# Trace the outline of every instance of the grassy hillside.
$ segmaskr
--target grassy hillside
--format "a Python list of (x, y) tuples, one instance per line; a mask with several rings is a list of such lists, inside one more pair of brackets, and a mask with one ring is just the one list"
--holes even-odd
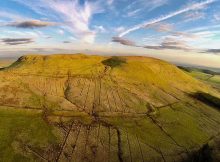
[(220, 73), (218, 72), (213, 71), (209, 70), (196, 68), (190, 67), (178, 67), (187, 73), (188, 74), (206, 83), (207, 84), (209, 84), (214, 88), (218, 89), (220, 92)]
[[(75, 55), (34, 55), (24, 56), (8, 67), (0, 70), (0, 120), (5, 121), (0, 123), (0, 133), (5, 142), (0, 143), (0, 161), (12, 161), (16, 159), (23, 161), (140, 161), (184, 161), (197, 158), (196, 153), (212, 140), (218, 138), (219, 131), (220, 115), (218, 108), (220, 93), (212, 87), (192, 77), (172, 64), (157, 59), (144, 57), (114, 57), (92, 56), (79, 54)], [(210, 151), (209, 158), (215, 158), (214, 153)], [(6, 145), (10, 145), (9, 149), (5, 149)]]

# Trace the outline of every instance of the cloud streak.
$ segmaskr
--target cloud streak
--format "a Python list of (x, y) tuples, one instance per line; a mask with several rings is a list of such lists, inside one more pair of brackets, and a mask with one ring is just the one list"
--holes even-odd
[(137, 0), (135, 1), (134, 1), (127, 6), (124, 10), (127, 12), (128, 12), (127, 15), (128, 17), (135, 16), (137, 13), (145, 11), (149, 12), (158, 8), (164, 5), (168, 4), (168, 0), (152, 0), (148, 1), (144, 0)]
[(11, 12), (6, 11), (8, 12), (2, 10), (1, 8), (0, 14), (0, 18), (6, 18), (12, 20), (20, 20), (29, 19), (25, 16), (23, 16), (16, 14), (18, 13), (14, 13), (10, 11)]
[(146, 27), (144, 28), (150, 28), (154, 29), (159, 32), (169, 32), (174, 30), (174, 26), (172, 24), (166, 23), (156, 23), (149, 25)]
[(144, 46), (144, 48), (150, 49), (161, 50), (168, 49), (177, 50), (181, 50), (188, 51), (193, 49), (192, 47), (188, 46), (186, 42), (182, 40), (179, 40), (171, 38), (166, 38), (160, 45), (156, 46)]
[(50, 26), (54, 26), (56, 24), (52, 22), (46, 22), (38, 20), (30, 20), (28, 21), (16, 22), (8, 24), (7, 26), (15, 27), (20, 28), (37, 28)]
[(2, 42), (7, 45), (15, 45), (28, 44), (34, 42), (32, 38), (5, 38), (1, 39)]
[(195, 20), (204, 19), (206, 15), (205, 14), (204, 12), (199, 12), (198, 11), (194, 12), (188, 13), (184, 15), (184, 22), (195, 21)]
[(220, 54), (220, 49), (207, 49), (209, 50), (205, 50), (204, 53), (211, 53), (216, 54)]
[(170, 38), (168, 37), (163, 40), (159, 45), (143, 45), (145, 46), (138, 45), (134, 42), (130, 40), (124, 38), (118, 37), (113, 37), (112, 40), (112, 42), (116, 42), (121, 44), (123, 45), (137, 47), (146, 48), (146, 49), (163, 50), (167, 49), (174, 50), (178, 50), (189, 51), (194, 49), (194, 48), (188, 45), (186, 41), (174, 38)]
[(135, 26), (121, 33), (120, 33), (119, 37), (122, 37), (134, 31), (138, 30), (142, 28), (144, 28), (152, 24), (160, 22), (171, 18), (181, 14), (186, 13), (186, 12), (195, 10), (200, 9), (208, 5), (209, 4), (216, 2), (218, 0), (207, 0), (205, 1), (193, 4), (192, 5), (176, 11), (164, 16), (162, 16), (158, 18), (142, 23)]
[(112, 42), (116, 42), (122, 44), (122, 45), (131, 46), (136, 46), (135, 42), (132, 41), (124, 38), (118, 37), (113, 37), (112, 40)]

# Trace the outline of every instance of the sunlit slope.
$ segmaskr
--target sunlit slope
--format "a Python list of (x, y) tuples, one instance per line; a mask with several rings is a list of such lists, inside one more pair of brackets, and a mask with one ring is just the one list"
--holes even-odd
[[(42, 102), (47, 99), (55, 103), (57, 109), (73, 109), (89, 113), (93, 111), (100, 112), (129, 112), (146, 113), (148, 107), (159, 107), (177, 102), (180, 98), (188, 99), (188, 95), (201, 91), (204, 92), (209, 92), (213, 94), (218, 95), (214, 90), (189, 76), (174, 66), (166, 62), (152, 58), (140, 57), (124, 57), (125, 62), (119, 66), (113, 67), (103, 64), (103, 60), (107, 60), (110, 58), (99, 56), (89, 56), (80, 54), (78, 55), (59, 55), (43, 56), (37, 55), (23, 56), (16, 62), (1, 72), (1, 74), (6, 83), (1, 85), (3, 93), (7, 93), (8, 100), (17, 98), (15, 105), (26, 106), (42, 108)], [(94, 101), (98, 108), (94, 109)], [(98, 101), (95, 99), (101, 96)], [(22, 92), (25, 95), (18, 94)], [(7, 102), (12, 104), (15, 102)], [(17, 87), (19, 89), (14, 91)]]
[[(0, 144), (0, 161), (6, 161), (5, 155), (9, 155), (15, 159), (19, 157), (23, 161), (86, 161), (162, 161), (173, 162), (194, 159), (194, 153), (202, 156), (201, 149), (212, 139), (218, 138), (220, 119), (219, 107), (214, 102), (219, 103), (219, 93), (209, 86), (193, 78), (173, 65), (157, 59), (144, 57), (113, 57), (79, 55), (57, 55), (43, 56), (37, 55), (23, 56), (10, 66), (0, 71), (0, 120), (6, 120), (7, 124), (0, 122), (0, 130), (8, 130), (1, 132), (5, 142)], [(22, 121), (27, 120), (31, 124), (19, 122), (14, 126), (9, 122), (18, 120), (16, 116), (22, 116)], [(36, 127), (48, 133), (44, 136), (35, 137)], [(201, 95), (208, 96), (206, 100), (200, 97)], [(33, 115), (36, 121), (30, 119)], [(16, 134), (9, 133), (18, 130)], [(29, 131), (28, 126), (34, 131)], [(50, 137), (54, 138), (51, 142)], [(3, 149), (9, 146), (7, 150)], [(10, 126), (10, 130), (6, 129)], [(8, 138), (14, 136), (16, 138)]]

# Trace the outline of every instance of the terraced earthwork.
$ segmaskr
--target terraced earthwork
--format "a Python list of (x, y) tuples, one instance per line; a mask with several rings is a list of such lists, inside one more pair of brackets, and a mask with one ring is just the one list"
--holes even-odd
[(186, 74), (173, 65), (157, 59), (141, 57), (115, 57), (89, 56), (80, 54), (78, 55), (24, 56), (10, 66), (0, 71), (0, 135), (1, 139), (0, 146), (0, 161), (41, 161), (62, 162), (83, 161), (100, 162), (107, 161), (111, 162), (120, 161), (143, 162), (162, 161), (166, 162), (189, 161), (205, 159), (219, 161), (219, 149), (220, 115), (218, 105), (209, 103), (196, 97), (199, 94), (208, 94), (216, 99), (208, 102), (218, 102), (220, 95), (218, 91)]

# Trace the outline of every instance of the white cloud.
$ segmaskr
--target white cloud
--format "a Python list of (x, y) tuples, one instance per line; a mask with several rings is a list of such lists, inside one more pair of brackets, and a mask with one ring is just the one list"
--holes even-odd
[(186, 13), (183, 17), (184, 18), (184, 22), (195, 21), (195, 20), (204, 19), (206, 15), (204, 12), (195, 11), (195, 12)]
[(106, 31), (106, 29), (101, 25), (99, 26), (94, 26), (95, 31), (98, 33), (105, 33)]
[(72, 33), (79, 38), (82, 42), (93, 43), (95, 38), (96, 33), (89, 28), (89, 27), (91, 19), (93, 15), (102, 11), (102, 9), (97, 1), (93, 2), (89, 1), (85, 1), (85, 3), (80, 5), (79, 0), (66, 1), (68, 0), (57, 1), (51, 0), (40, 0), (36, 1), (24, 0), (13, 0), (15, 1), (28, 6), (30, 8), (37, 13), (47, 17), (48, 18), (55, 19), (61, 23), (66, 27), (66, 29)]
[(61, 35), (63, 35), (65, 33), (62, 29), (58, 29), (60, 30), (57, 30), (57, 33)]
[(207, 38), (215, 36), (215, 32), (207, 31), (203, 31), (201, 32), (197, 32), (193, 34), (201, 38)]
[(128, 12), (126, 16), (128, 17), (132, 17), (138, 14), (142, 9), (136, 9), (136, 10)]
[(148, 12), (153, 10), (166, 4), (168, 4), (168, 0), (147, 0), (149, 1), (143, 0), (137, 0), (135, 1), (134, 1), (127, 6), (124, 10), (125, 11), (129, 12), (128, 13), (129, 16), (129, 13), (133, 15), (133, 13), (134, 15), (136, 10), (136, 12), (145, 11), (145, 12), (148, 11)]
[(68, 38), (73, 41), (77, 40), (75, 37), (71, 36)]
[(169, 32), (174, 30), (174, 28), (173, 24), (167, 23), (155, 23), (150, 25), (149, 25), (145, 28), (150, 28), (154, 29), (159, 32)]
[(112, 5), (114, 2), (114, 0), (107, 0), (107, 3), (108, 5)]
[(145, 3), (147, 7), (148, 5), (148, 11), (151, 11), (168, 3), (168, 0), (157, 0), (147, 1), (147, 2), (144, 0), (142, 0), (144, 5)]
[(152, 24), (160, 22), (168, 19), (181, 14), (185, 13), (189, 11), (197, 10), (205, 7), (209, 4), (218, 1), (216, 0), (207, 0), (202, 2), (196, 3), (195, 3), (192, 5), (176, 11), (166, 15), (160, 17), (143, 23), (137, 25), (129, 29), (128, 29), (120, 34), (119, 36), (122, 37), (130, 33), (131, 32), (138, 30)]
[(18, 38), (23, 37), (38, 38), (40, 37), (40, 34), (36, 32), (24, 31), (20, 32), (22, 31), (9, 30), (5, 30), (1, 32), (1, 36), (0, 37), (3, 37), (1, 38), (5, 37)]
[(12, 12), (11, 11), (9, 12), (1, 10), (0, 11), (0, 18), (4, 18), (5, 20), (5, 18), (10, 20), (13, 21), (18, 21), (26, 19), (29, 19), (25, 16), (22, 16)]
[(162, 41), (160, 45), (155, 45), (157, 46), (153, 45), (154, 46), (150, 45), (144, 46), (144, 48), (153, 49), (162, 50), (167, 49), (178, 50), (182, 50), (186, 51), (193, 50), (193, 47), (189, 46), (186, 41), (180, 39), (170, 38), (172, 37), (168, 37), (166, 38)]
[(38, 30), (29, 31), (19, 30), (3, 30), (0, 34), (0, 38), (27, 38), (25, 37), (31, 38), (36, 40), (39, 39), (48, 39), (52, 37)]
[(214, 14), (213, 16), (216, 21), (220, 21), (220, 14)]
[(121, 26), (114, 29), (114, 31), (118, 33), (125, 31), (125, 27)]
[(213, 29), (211, 30), (218, 29), (220, 28), (220, 25), (207, 25), (209, 26), (204, 26), (191, 29), (184, 31), (187, 32), (194, 32), (205, 31), (209, 30)]

